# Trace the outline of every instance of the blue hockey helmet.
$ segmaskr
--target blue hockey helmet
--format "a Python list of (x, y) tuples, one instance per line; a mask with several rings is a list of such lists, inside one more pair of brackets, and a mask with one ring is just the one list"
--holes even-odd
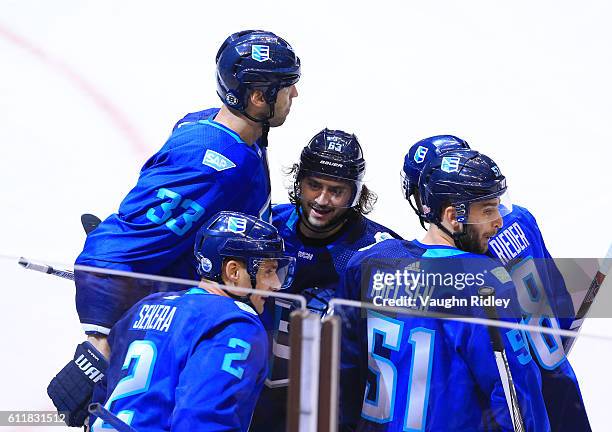
[(454, 206), (457, 214), (457, 221), (464, 224), (468, 224), (469, 208), (472, 203), (500, 197), (499, 211), (490, 216), (495, 219), (510, 212), (512, 207), (506, 193), (506, 179), (495, 162), (487, 156), (475, 150), (453, 150), (438, 155), (425, 164), (421, 173), (419, 183), (419, 191), (423, 209), (423, 216), (429, 223), (433, 223), (440, 227), (442, 210), (448, 206)]
[(279, 283), (276, 288), (283, 289), (289, 287), (293, 279), (295, 259), (285, 254), (284, 242), (274, 226), (253, 216), (238, 212), (222, 211), (215, 215), (201, 227), (197, 234), (194, 248), (194, 252), (198, 265), (198, 274), (204, 278), (223, 283), (221, 275), (224, 259), (237, 259), (245, 263), (254, 288), (256, 287), (256, 279), (259, 268), (263, 262), (271, 260), (277, 263), (276, 274)]
[(257, 89), (262, 91), (266, 101), (270, 106), (270, 113), (268, 119), (256, 119), (248, 117), (255, 121), (268, 121), (274, 114), (273, 107), (279, 90), (294, 84), (300, 79), (300, 60), (295, 54), (291, 46), (283, 39), (271, 32), (256, 30), (248, 30), (232, 34), (226, 39), (218, 51), (216, 58), (217, 80), (217, 93), (225, 105), (244, 114), (246, 109), (251, 91)]
[(345, 207), (355, 207), (359, 201), (363, 185), (363, 180), (365, 173), (365, 162), (361, 146), (356, 136), (341, 130), (331, 130), (326, 128), (314, 136), (304, 148), (301, 153), (295, 187), (295, 194), (299, 197), (299, 181), (303, 178), (309, 176), (323, 176), (349, 182), (354, 185), (351, 198)]
[(458, 137), (451, 135), (437, 135), (420, 140), (411, 146), (407, 154), (405, 155), (403, 169), (401, 173), (402, 184), (402, 188), (405, 198), (410, 201), (410, 197), (418, 190), (419, 177), (424, 166), (431, 159), (449, 151), (456, 150), (469, 150), (470, 147), (466, 141)]

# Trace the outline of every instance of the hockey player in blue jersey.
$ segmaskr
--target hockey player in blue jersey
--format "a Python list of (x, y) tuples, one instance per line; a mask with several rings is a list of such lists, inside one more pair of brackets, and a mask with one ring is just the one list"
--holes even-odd
[[(499, 260), (509, 272), (517, 289), (517, 294), (526, 324), (567, 329), (574, 315), (573, 304), (562, 276), (546, 247), (534, 216), (524, 207), (513, 205), (512, 211), (503, 216), (503, 228), (489, 240), (488, 255)], [(535, 356), (542, 374), (543, 390), (552, 431), (590, 431), (590, 426), (576, 376), (564, 352), (561, 338), (557, 335), (550, 335), (535, 331), (527, 333), (532, 352)], [(405, 198), (409, 201), (424, 228), (424, 218), (418, 192), (418, 183), (422, 168), (431, 159), (452, 150), (466, 150), (470, 148), (466, 140), (450, 135), (440, 135), (424, 139), (414, 144), (406, 154), (402, 174), (402, 184)]]
[[(283, 241), (274, 227), (252, 216), (236, 212), (219, 212), (199, 230), (194, 249), (202, 281), (197, 287), (176, 292), (156, 293), (145, 298), (130, 309), (113, 327), (109, 337), (112, 352), (106, 373), (105, 386), (96, 387), (93, 400), (103, 403), (106, 409), (138, 431), (192, 430), (197, 431), (246, 431), (267, 371), (268, 342), (266, 333), (252, 305), (261, 310), (263, 303), (247, 293), (235, 291), (235, 287), (279, 290), (291, 283), (294, 259), (284, 254)], [(91, 431), (106, 431), (110, 428), (99, 418), (91, 417)], [(218, 284), (223, 284), (227, 290), (222, 290)]]
[[(210, 216), (223, 209), (243, 212), (270, 220), (270, 182), (266, 154), (268, 128), (283, 125), (289, 112), (293, 98), (297, 96), (296, 83), (300, 76), (300, 60), (286, 41), (272, 33), (258, 30), (235, 33), (226, 39), (217, 53), (217, 92), (223, 104), (220, 110), (211, 111), (207, 118), (186, 124), (174, 131), (162, 148), (144, 164), (136, 185), (123, 200), (117, 213), (107, 218), (88, 237), (76, 264), (106, 269), (172, 276), (189, 279), (197, 278), (190, 252), (197, 230)], [(141, 298), (162, 288), (127, 278), (111, 277), (77, 269), (75, 276), (77, 312), (88, 339), (98, 350), (97, 356), (109, 356), (106, 334), (122, 314)], [(78, 384), (60, 373), (55, 379), (63, 385), (49, 388), (48, 393), (59, 410), (71, 412), (67, 424), (74, 426), (82, 425), (84, 418), (82, 407), (88, 400), (89, 377), (83, 376)]]
[[(290, 194), (290, 203), (275, 205), (272, 211), (274, 224), (285, 241), (287, 253), (296, 258), (296, 275), (289, 291), (307, 297), (309, 309), (320, 314), (325, 312), (328, 300), (335, 296), (337, 286), (350, 257), (360, 249), (387, 238), (398, 237), (393, 231), (365, 217), (375, 203), (375, 196), (364, 183), (365, 163), (361, 146), (355, 135), (339, 130), (324, 129), (315, 135), (302, 150), (299, 163), (294, 165), (290, 173), (294, 184)], [(289, 349), (289, 315), (292, 309), (292, 303), (281, 299), (269, 299), (263, 317), (266, 328), (271, 332), (272, 358), (269, 376), (253, 419), (252, 431), (284, 431), (286, 415)]]
[[(362, 399), (356, 407), (350, 397), (356, 390), (341, 386), (343, 423), (356, 423), (359, 431), (434, 431), (523, 430), (541, 432), (550, 430), (542, 394), (539, 370), (532, 359), (524, 335), (518, 330), (500, 329), (508, 359), (510, 374), (498, 367), (487, 327), (470, 323), (392, 313), (370, 312), (362, 319), (359, 311), (346, 309), (343, 333), (342, 360), (344, 383), (349, 379), (360, 384)], [(407, 302), (407, 307), (413, 310), (450, 313), (479, 318), (485, 317), (484, 308), (472, 299), (479, 298), (477, 287), (494, 287), (497, 301), (505, 305), (498, 310), (504, 319), (519, 323), (520, 311), (511, 278), (500, 263), (485, 256), (489, 240), (502, 227), (502, 215), (511, 208), (504, 199), (506, 189), (505, 178), (496, 164), (489, 157), (474, 151), (452, 151), (430, 160), (424, 168), (419, 189), (424, 216), (430, 225), (423, 241), (386, 240), (356, 254), (349, 263), (341, 287), (340, 295), (382, 305), (403, 295), (415, 300), (414, 306)], [(398, 282), (381, 289), (376, 283), (379, 275), (392, 275), (400, 269), (422, 278), (419, 283), (409, 286)], [(431, 299), (454, 301), (450, 307), (431, 306)], [(513, 379), (516, 395), (505, 387), (509, 374)], [(433, 275), (451, 275), (449, 286)], [(510, 406), (520, 406), (521, 418), (511, 414)]]
[[(563, 328), (567, 329), (574, 314), (574, 310), (571, 298), (563, 279), (544, 243), (541, 233), (534, 217), (526, 208), (514, 205), (512, 211), (504, 216), (504, 229), (490, 241), (488, 254), (500, 260), (512, 275), (513, 265), (519, 256), (530, 256), (546, 267), (541, 270), (550, 280), (543, 287), (545, 291), (541, 297), (544, 303), (549, 299), (548, 303), (554, 310), (555, 316), (560, 319)], [(404, 195), (419, 218), (421, 225), (425, 228), (425, 223), (420, 202), (418, 190), (418, 181), (423, 166), (432, 158), (451, 150), (469, 150), (470, 148), (466, 141), (458, 137), (450, 135), (440, 135), (426, 138), (414, 144), (409, 150), (405, 157), (402, 173), (402, 186)]]

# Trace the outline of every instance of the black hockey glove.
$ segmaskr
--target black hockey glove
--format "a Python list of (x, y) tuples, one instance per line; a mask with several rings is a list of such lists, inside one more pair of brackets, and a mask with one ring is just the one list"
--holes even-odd
[(58, 411), (66, 414), (65, 421), (70, 427), (80, 427), (84, 425), (85, 419), (89, 416), (88, 409), (92, 396), (94, 385), (102, 379), (108, 367), (108, 362), (100, 352), (89, 342), (84, 342), (77, 346), (74, 357), (52, 380), (47, 388), (47, 392)]

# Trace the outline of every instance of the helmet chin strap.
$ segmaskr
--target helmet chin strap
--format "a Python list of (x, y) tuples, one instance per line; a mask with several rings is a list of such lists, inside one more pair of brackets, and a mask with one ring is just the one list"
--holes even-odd
[[(228, 289), (223, 290), (226, 294), (235, 300), (237, 300), (243, 303), (247, 303), (250, 306), (254, 307), (253, 303), (251, 303), (251, 297), (252, 293), (244, 294), (242, 295), (233, 293), (229, 286)], [(223, 281), (223, 279), (220, 275), (214, 279), (217, 283), (225, 287), (227, 287)], [(251, 288), (255, 288), (255, 277), (249, 273), (249, 277), (251, 278)], [(239, 287), (242, 288), (247, 288), (245, 287)]]
[(411, 207), (417, 216), (418, 216), (420, 224), (421, 225), (423, 229), (427, 231), (427, 227), (425, 225), (425, 220), (418, 208), (417, 209), (416, 201), (416, 199), (414, 203), (410, 198), (414, 195), (410, 194), (407, 199), (408, 202)]
[(435, 225), (441, 230), (453, 239), (456, 247), (461, 250), (469, 251), (466, 247), (467, 245), (465, 241), (467, 237), (466, 225), (462, 223), (462, 231), (453, 233), (444, 226), (443, 226), (441, 222), (435, 222)]
[[(255, 308), (254, 304), (251, 301), (251, 297), (252, 293), (250, 293), (243, 295), (233, 293), (232, 291), (228, 289), (224, 291), (229, 295), (229, 296), (235, 300), (245, 303), (252, 307), (254, 310)], [(256, 286), (256, 281), (255, 277), (249, 274), (251, 281), (252, 288)], [(223, 285), (225, 284), (221, 281), (222, 282), (217, 281), (221, 284)], [(245, 287), (240, 287), (243, 288), (247, 288)]]
[(268, 146), (268, 134), (270, 127), (269, 120), (273, 118), (275, 113), (275, 102), (269, 104), (269, 112), (267, 117), (262, 119), (254, 117), (246, 112), (246, 108), (242, 113), (245, 117), (254, 122), (262, 124), (261, 146), (265, 148)]

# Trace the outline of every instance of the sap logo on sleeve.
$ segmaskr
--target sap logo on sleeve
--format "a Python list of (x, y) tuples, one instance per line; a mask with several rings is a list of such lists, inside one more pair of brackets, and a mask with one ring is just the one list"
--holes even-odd
[(233, 217), (229, 217), (228, 220), (228, 230), (235, 233), (242, 233), (246, 232), (247, 220), (243, 218)]
[(203, 161), (203, 165), (209, 166), (217, 171), (221, 171), (236, 167), (236, 165), (230, 160), (221, 154), (209, 149), (205, 153)]
[(416, 163), (420, 163), (424, 162), (425, 158), (426, 155), (429, 149), (423, 146), (419, 146), (416, 151), (413, 158)]
[(443, 157), (441, 167), (442, 171), (450, 173), (459, 171), (459, 164), (460, 158), (458, 157)]
[(252, 45), (252, 58), (257, 61), (259, 62), (263, 62), (269, 60), (270, 60), (269, 46), (263, 45)]

